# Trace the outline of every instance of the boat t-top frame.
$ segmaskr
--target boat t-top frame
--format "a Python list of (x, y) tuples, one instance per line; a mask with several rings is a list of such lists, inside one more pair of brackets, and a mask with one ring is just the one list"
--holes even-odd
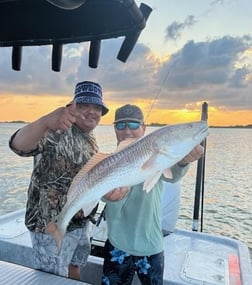
[(152, 10), (150, 7), (142, 3), (139, 8), (133, 0), (32, 0), (0, 0), (0, 47), (12, 47), (12, 68), (15, 70), (20, 70), (22, 57), (22, 48), (25, 46), (52, 45), (52, 70), (56, 71), (60, 71), (61, 66), (63, 45), (69, 43), (90, 42), (89, 55), (89, 66), (93, 68), (97, 68), (100, 53), (101, 41), (105, 39), (125, 37), (117, 56), (118, 61), (126, 62), (138, 39), (141, 32), (146, 27), (146, 22)]

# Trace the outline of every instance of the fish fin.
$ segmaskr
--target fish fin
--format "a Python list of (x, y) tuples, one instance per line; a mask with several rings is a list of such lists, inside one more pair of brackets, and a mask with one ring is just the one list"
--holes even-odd
[(51, 234), (53, 237), (56, 243), (58, 248), (58, 252), (60, 252), (62, 244), (62, 242), (64, 235), (63, 233), (59, 231), (59, 230), (56, 223), (52, 222), (50, 222), (46, 227), (45, 229), (45, 233)]
[(151, 191), (154, 186), (158, 181), (160, 178), (162, 174), (162, 173), (163, 172), (159, 171), (157, 172), (153, 175), (147, 178), (144, 183), (143, 188), (143, 190), (147, 192), (148, 194)]
[(87, 217), (92, 211), (96, 206), (98, 202), (99, 203), (100, 200), (99, 199), (97, 200), (92, 202), (87, 205), (86, 204), (84, 208), (82, 208), (82, 209), (85, 217)]
[(172, 173), (171, 168), (169, 168), (165, 170), (164, 169), (163, 174), (166, 178), (171, 179), (173, 178), (173, 174)]
[(75, 176), (69, 188), (67, 196), (69, 197), (73, 191), (73, 189), (77, 186), (79, 182), (87, 172), (91, 169), (98, 163), (102, 160), (108, 157), (111, 154), (105, 153), (96, 153), (96, 154), (92, 156), (90, 160), (83, 166)]
[(92, 158), (88, 160), (88, 161), (81, 169), (77, 174), (76, 176), (80, 174), (78, 173), (82, 173), (79, 175), (82, 176), (91, 169), (97, 164), (101, 161), (111, 155), (108, 153), (97, 153), (91, 157)]
[(136, 138), (128, 138), (126, 139), (119, 143), (119, 144), (114, 152), (119, 152), (121, 150), (125, 148), (136, 141), (137, 140), (139, 139)]
[(154, 165), (158, 165), (162, 166), (163, 165), (163, 161), (167, 159), (167, 152), (165, 152), (161, 150), (153, 150), (152, 154), (151, 155), (143, 164), (141, 168), (143, 171), (147, 170), (152, 169)]
[(144, 162), (141, 168), (143, 169), (141, 170), (147, 170), (152, 168), (154, 164), (155, 165), (156, 165), (159, 157), (159, 152), (155, 151), (154, 151), (150, 157)]

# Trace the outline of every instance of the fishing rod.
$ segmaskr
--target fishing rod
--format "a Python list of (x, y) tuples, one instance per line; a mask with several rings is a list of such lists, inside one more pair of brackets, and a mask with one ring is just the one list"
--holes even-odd
[[(200, 230), (202, 233), (203, 229), (203, 217), (204, 197), (204, 192), (205, 172), (205, 167), (206, 147), (206, 137), (201, 143), (202, 147), (203, 145), (204, 151), (203, 155), (198, 161), (197, 166), (196, 183), (195, 188), (194, 209), (193, 218), (192, 231), (198, 231), (199, 225), (199, 218), (200, 200), (201, 202), (201, 226)], [(208, 117), (208, 105), (205, 101), (202, 105), (202, 109), (201, 120), (203, 121), (207, 121)]]

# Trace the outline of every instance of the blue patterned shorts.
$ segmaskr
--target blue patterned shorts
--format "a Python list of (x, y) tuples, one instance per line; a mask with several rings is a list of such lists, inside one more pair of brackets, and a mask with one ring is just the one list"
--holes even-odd
[(104, 251), (104, 261), (103, 270), (102, 285), (130, 285), (136, 272), (142, 285), (163, 285), (164, 257), (164, 252), (149, 256), (134, 256), (120, 250), (116, 248), (107, 240), (105, 244)]
[(83, 228), (77, 229), (66, 233), (63, 240), (62, 245), (60, 253), (52, 236), (49, 234), (37, 232), (30, 232), (34, 253), (34, 268), (44, 271), (63, 276), (68, 277), (68, 268), (69, 264), (76, 265), (85, 265), (91, 249), (90, 240), (88, 229), (88, 221)]

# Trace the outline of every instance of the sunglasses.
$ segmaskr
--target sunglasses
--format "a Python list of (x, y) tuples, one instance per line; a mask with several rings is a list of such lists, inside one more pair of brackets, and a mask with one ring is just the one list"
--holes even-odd
[(119, 122), (115, 124), (115, 128), (118, 130), (125, 130), (127, 126), (130, 130), (136, 130), (140, 127), (141, 123), (139, 122)]

